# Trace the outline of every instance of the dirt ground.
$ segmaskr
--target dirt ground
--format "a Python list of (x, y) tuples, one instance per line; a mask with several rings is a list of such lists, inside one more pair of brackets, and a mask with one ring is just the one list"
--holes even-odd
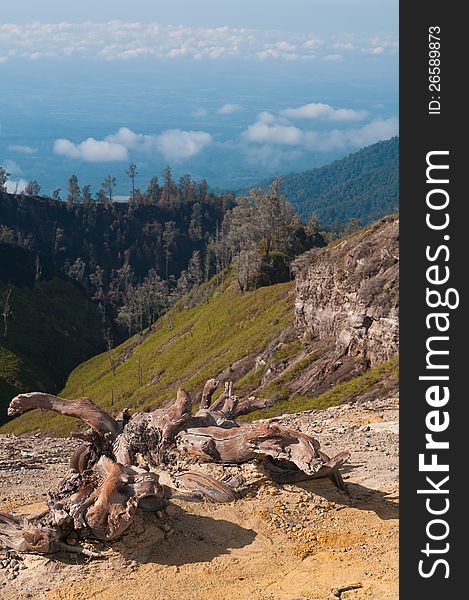
[[(326, 453), (333, 454), (343, 449), (351, 450), (351, 458), (343, 471), (351, 496), (338, 492), (328, 480), (281, 486), (270, 482), (255, 468), (251, 467), (252, 489), (246, 497), (231, 504), (190, 504), (176, 500), (161, 514), (141, 513), (128, 533), (111, 545), (90, 545), (103, 553), (103, 560), (91, 560), (67, 553), (50, 556), (22, 555), (18, 561), (17, 575), (13, 580), (2, 566), (3, 553), (0, 549), (0, 599), (5, 600), (240, 600), (329, 600), (340, 597), (344, 600), (378, 599), (393, 600), (398, 598), (398, 402), (394, 397), (383, 400), (279, 417), (281, 422), (315, 436)], [(66, 472), (68, 458), (77, 442), (44, 437), (0, 437), (0, 510), (17, 514), (33, 514), (43, 510), (45, 491), (54, 486)], [(345, 589), (357, 583), (356, 589)]]

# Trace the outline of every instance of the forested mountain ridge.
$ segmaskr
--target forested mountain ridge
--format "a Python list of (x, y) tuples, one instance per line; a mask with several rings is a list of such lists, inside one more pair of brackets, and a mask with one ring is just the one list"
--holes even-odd
[(113, 202), (111, 197), (100, 196), (96, 202), (83, 195), (73, 175), (69, 180), (70, 192), (67, 202), (28, 194), (9, 194), (0, 190), (0, 241), (27, 249), (34, 253), (39, 264), (44, 256), (57, 268), (82, 285), (93, 300), (99, 304), (107, 317), (117, 318), (129, 335), (149, 325), (178, 298), (225, 268), (234, 260), (238, 270), (240, 286), (245, 290), (252, 286), (265, 285), (291, 279), (290, 262), (302, 252), (325, 243), (316, 223), (310, 228), (301, 224), (294, 210), (282, 196), (278, 179), (264, 194), (254, 190), (243, 198), (235, 199), (232, 193), (216, 195), (207, 192), (207, 186), (194, 183), (189, 176), (176, 184), (166, 177), (166, 183), (160, 188), (155, 180), (144, 195), (135, 190), (128, 202)]
[[(113, 415), (117, 415), (125, 406), (135, 410), (148, 410), (173, 399), (178, 388), (184, 386), (198, 403), (203, 385), (209, 377), (234, 381), (236, 394), (242, 399), (253, 394), (265, 407), (252, 415), (258, 418), (328, 406), (366, 395), (372, 398), (395, 393), (397, 385), (397, 332), (394, 320), (398, 309), (396, 282), (397, 268), (398, 220), (392, 216), (326, 247), (304, 254), (295, 264), (300, 276), (296, 283), (286, 282), (241, 292), (234, 272), (219, 275), (202, 285), (205, 301), (195, 303), (184, 297), (155, 323), (152, 329), (132, 337), (111, 351), (95, 356), (77, 367), (70, 375), (61, 396), (72, 399), (84, 393)], [(69, 418), (35, 411), (17, 418), (2, 428), (3, 432), (19, 434), (38, 429), (65, 435), (77, 423)], [(200, 294), (200, 288), (195, 288), (190, 294)], [(350, 319), (350, 306), (355, 307), (355, 312)], [(335, 281), (335, 288), (331, 290), (330, 279)], [(316, 317), (323, 326), (317, 327)], [(325, 318), (326, 312), (333, 328)]]
[(217, 196), (208, 193), (205, 186), (194, 185), (189, 178), (159, 189), (154, 182), (145, 195), (134, 192), (129, 202), (112, 202), (110, 196), (93, 201), (82, 196), (75, 178), (70, 177), (70, 187), (76, 197), (68, 202), (29, 194), (10, 194), (0, 191), (0, 307), (4, 320), (1, 341), (0, 397), (5, 401), (17, 393), (33, 390), (57, 391), (72, 368), (87, 358), (106, 349), (110, 354), (114, 346), (133, 334), (147, 335), (157, 320), (179, 299), (186, 299), (194, 306), (206, 301), (207, 293), (202, 284), (218, 273), (222, 275), (232, 264), (237, 287), (241, 292), (293, 279), (290, 264), (295, 257), (311, 248), (326, 245), (315, 223), (310, 227), (301, 225), (294, 210), (280, 194), (278, 181), (265, 193), (254, 192), (235, 201), (231, 194)]
[[(346, 223), (353, 219), (358, 219), (363, 226), (384, 216), (398, 211), (399, 197), (399, 181), (398, 177), (399, 159), (399, 137), (394, 137), (389, 140), (379, 142), (325, 166), (298, 173), (291, 173), (282, 177), (282, 191), (286, 198), (295, 208), (302, 220), (306, 223), (314, 213), (322, 226), (333, 226), (339, 223)], [(261, 187), (267, 187), (270, 182), (264, 182)]]
[(115, 202), (106, 204), (94, 202), (70, 204), (49, 198), (23, 195), (16, 196), (0, 192), (0, 223), (4, 228), (3, 239), (51, 257), (56, 266), (65, 270), (79, 257), (86, 263), (84, 278), (92, 274), (98, 264), (102, 268), (104, 280), (110, 278), (112, 270), (129, 264), (138, 278), (142, 278), (150, 268), (156, 268), (163, 276), (178, 275), (187, 265), (193, 251), (202, 248), (206, 237), (214, 232), (232, 201), (229, 197), (210, 196), (203, 200), (167, 205), (148, 203), (135, 205)]

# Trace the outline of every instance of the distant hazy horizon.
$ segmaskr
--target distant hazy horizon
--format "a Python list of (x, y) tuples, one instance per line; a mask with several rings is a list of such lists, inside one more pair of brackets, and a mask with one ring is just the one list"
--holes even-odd
[(20, 1), (2, 11), (0, 26), (0, 74), (3, 85), (0, 101), (0, 163), (11, 173), (12, 185), (36, 179), (46, 194), (59, 187), (65, 196), (68, 176), (76, 173), (81, 185), (91, 184), (94, 193), (107, 173), (117, 177), (116, 195), (127, 195), (130, 184), (124, 172), (131, 161), (138, 165), (137, 185), (144, 190), (152, 174), (159, 176), (166, 164), (171, 164), (176, 178), (187, 172), (197, 179), (206, 178), (212, 187), (239, 189), (268, 176), (313, 168), (398, 133), (398, 106), (397, 1), (322, 0), (252, 3), (200, 1), (197, 12), (193, 2), (178, 0), (172, 3), (137, 0), (130, 6), (120, 2), (41, 2), (41, 12), (35, 2)]

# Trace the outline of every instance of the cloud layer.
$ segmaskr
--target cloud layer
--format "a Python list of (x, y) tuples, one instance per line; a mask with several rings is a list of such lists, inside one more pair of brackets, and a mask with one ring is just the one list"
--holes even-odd
[(66, 139), (57, 139), (54, 144), (54, 153), (63, 156), (74, 159), (78, 159), (89, 162), (109, 162), (127, 160), (128, 156), (127, 148), (123, 145), (103, 140), (97, 140), (91, 137), (78, 144), (76, 144)]
[(367, 114), (366, 111), (357, 111), (350, 109), (334, 109), (331, 105), (320, 103), (311, 103), (295, 108), (289, 108), (284, 110), (279, 114), (291, 119), (323, 119), (333, 121), (360, 121), (366, 118)]
[(342, 61), (345, 54), (356, 52), (366, 53), (376, 57), (383, 54), (397, 53), (397, 38), (389, 36), (361, 36), (349, 34), (339, 34), (323, 38), (309, 34), (297, 34), (273, 30), (224, 27), (210, 28), (197, 28), (180, 25), (174, 26), (155, 23), (125, 22), (121, 21), (91, 22), (81, 23), (64, 22), (60, 23), (48, 23), (36, 22), (22, 25), (9, 23), (0, 25), (0, 64), (15, 58), (37, 60), (58, 57), (74, 57), (110, 60), (132, 60), (142, 58), (176, 59), (181, 58), (218, 60), (225, 58), (251, 58), (259, 60), (284, 60), (288, 61), (307, 60), (318, 58), (333, 61)]
[(57, 139), (54, 144), (54, 153), (68, 158), (91, 162), (108, 162), (125, 161), (129, 159), (129, 149), (147, 153), (157, 152), (169, 161), (180, 161), (194, 156), (198, 154), (213, 141), (211, 134), (203, 131), (183, 131), (179, 129), (167, 130), (158, 135), (146, 135), (137, 133), (126, 127), (122, 127), (117, 132), (106, 137), (102, 140), (97, 140), (93, 138), (89, 138), (79, 143), (75, 143), (67, 139)]
[[(208, 147), (212, 145), (237, 147), (252, 159), (256, 157), (262, 162), (268, 161), (273, 162), (280, 153), (331, 152), (351, 150), (369, 145), (398, 134), (398, 118), (375, 118), (360, 126), (356, 122), (366, 118), (366, 112), (343, 108), (337, 109), (325, 104), (312, 103), (300, 107), (285, 109), (276, 114), (266, 111), (258, 114), (256, 121), (248, 126), (238, 138), (216, 143), (212, 134), (205, 131), (185, 131), (178, 129), (168, 129), (159, 134), (141, 134), (124, 127), (100, 140), (91, 137), (78, 143), (62, 138), (56, 140), (53, 149), (55, 154), (72, 159), (95, 163), (127, 161), (133, 153), (154, 154), (159, 155), (169, 162), (179, 162), (195, 157)], [(342, 122), (342, 128), (316, 129), (299, 127), (286, 118), (286, 115), (303, 119), (317, 119)], [(10, 167), (17, 166), (12, 161), (8, 161)], [(11, 170), (21, 174), (17, 168)]]
[(216, 111), (220, 114), (231, 114), (241, 110), (242, 107), (238, 104), (230, 103), (226, 103)]
[(323, 119), (331, 121), (340, 121), (348, 123), (365, 119), (368, 113), (362, 111), (357, 111), (350, 109), (335, 109), (325, 104), (312, 103), (296, 108), (283, 109), (278, 115), (268, 112), (263, 112), (258, 115), (256, 122), (248, 126), (246, 130), (240, 135), (244, 143), (267, 147), (288, 147), (306, 151), (327, 152), (359, 148), (372, 144), (380, 140), (388, 139), (398, 134), (398, 121), (396, 117), (386, 118), (376, 118), (363, 125), (325, 130), (305, 129), (293, 124), (285, 117), (307, 119)]

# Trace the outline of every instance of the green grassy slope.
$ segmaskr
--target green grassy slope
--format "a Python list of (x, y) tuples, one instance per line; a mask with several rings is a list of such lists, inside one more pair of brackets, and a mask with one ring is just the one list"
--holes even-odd
[[(259, 353), (293, 321), (293, 282), (274, 285), (241, 295), (234, 284), (230, 280), (211, 291), (206, 302), (185, 310), (181, 303), (172, 308), (156, 325), (153, 332), (141, 339), (135, 335), (112, 352), (113, 370), (109, 356), (106, 352), (83, 363), (72, 372), (61, 395), (69, 399), (80, 397), (83, 392), (114, 415), (124, 407), (141, 410), (149, 409), (175, 396), (178, 387), (183, 386), (193, 394), (201, 390), (207, 378), (216, 375), (238, 360), (252, 353)], [(36, 429), (66, 435), (77, 422), (62, 416), (33, 411), (8, 423), (0, 431), (19, 434)]]

